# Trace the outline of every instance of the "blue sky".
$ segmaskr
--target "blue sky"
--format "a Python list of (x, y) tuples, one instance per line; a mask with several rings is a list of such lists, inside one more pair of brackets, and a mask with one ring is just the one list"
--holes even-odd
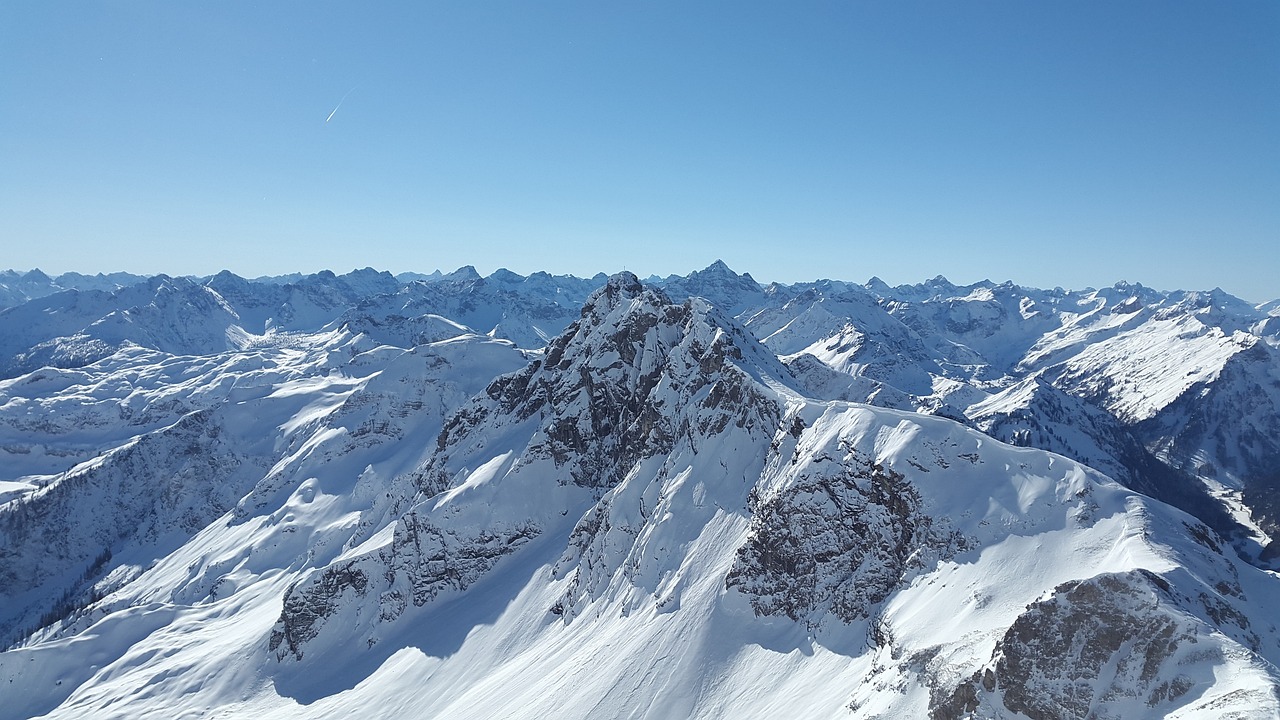
[(719, 259), (762, 280), (850, 279), (913, 283), (941, 273), (960, 283), (983, 279), (1075, 288), (1127, 280), (1167, 289), (1220, 287), (1255, 302), (1280, 296), (1280, 9), (1274, 2), (472, 2), (0, 2), (0, 267), (209, 275), (224, 268), (247, 276), (370, 266), (391, 271), (506, 267), (518, 272), (682, 274)]

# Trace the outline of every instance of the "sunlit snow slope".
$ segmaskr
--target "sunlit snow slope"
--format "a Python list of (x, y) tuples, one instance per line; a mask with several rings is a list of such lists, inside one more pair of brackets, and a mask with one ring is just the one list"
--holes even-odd
[[(1279, 713), (1278, 576), (1248, 562), (1206, 523), (1062, 455), (1003, 443), (971, 425), (1028, 445), (1054, 442), (1134, 486), (1155, 478), (1134, 462), (1159, 463), (1122, 421), (1071, 398), (1073, 366), (1006, 389), (983, 384), (982, 374), (1014, 364), (1007, 353), (941, 348), (887, 312), (856, 332), (887, 339), (842, 367), (799, 352), (783, 363), (730, 315), (762, 299), (715, 265), (703, 274), (738, 305), (672, 298), (625, 273), (608, 279), (558, 337), (536, 354), (479, 334), (408, 297), (367, 304), (319, 332), (293, 332), (220, 353), (181, 356), (130, 344), (78, 369), (42, 369), (0, 383), (0, 423), (7, 463), (0, 526), (5, 631), (16, 644), (0, 655), (0, 717), (579, 717), (1276, 717)], [(873, 316), (878, 301), (809, 298), (791, 325), (775, 313), (769, 335), (792, 351), (813, 345), (785, 328), (845, 331), (830, 308)], [(907, 346), (925, 357), (925, 386), (895, 387), (900, 373), (859, 375)], [(954, 325), (952, 343), (979, 332), (981, 313)], [(947, 386), (947, 368), (981, 355)], [(995, 292), (964, 300), (1006, 308)]]

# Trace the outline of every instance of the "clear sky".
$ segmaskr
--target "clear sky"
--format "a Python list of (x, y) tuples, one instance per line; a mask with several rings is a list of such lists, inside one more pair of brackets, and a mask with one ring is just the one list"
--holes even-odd
[(1272, 0), (1120, 2), (554, 2), (475, 0), (452, 2), (208, 2), (8, 0), (0, 12), (0, 268), (210, 275), (223, 268), (248, 276), (371, 266), (396, 272), (475, 267), (588, 275), (627, 268), (641, 275), (689, 272), (719, 258), (763, 281), (882, 278), (895, 285), (944, 274), (954, 281), (1003, 280), (1044, 287), (1102, 286), (1123, 279), (1165, 289), (1221, 287), (1254, 302), (1280, 297), (1280, 4)]

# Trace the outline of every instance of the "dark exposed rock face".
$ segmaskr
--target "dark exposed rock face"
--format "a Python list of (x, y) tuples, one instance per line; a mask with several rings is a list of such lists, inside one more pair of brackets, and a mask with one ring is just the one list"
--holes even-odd
[[(624, 616), (639, 606), (662, 613), (680, 610), (682, 582), (670, 561), (717, 515), (741, 538), (744, 505), (751, 515), (748, 533), (722, 580), (731, 600), (761, 616), (801, 623), (816, 634), (873, 618), (913, 574), (971, 546), (946, 520), (926, 513), (925, 486), (875, 462), (847, 436), (822, 435), (825, 420), (788, 405), (788, 371), (736, 325), (700, 300), (676, 304), (627, 275), (613, 277), (585, 306), (581, 316), (528, 367), (495, 380), (443, 425), (433, 456), (405, 484), (410, 495), (387, 545), (323, 569), (290, 589), (269, 644), (277, 659), (317, 661), (332, 648), (371, 645), (411, 625), (416, 609), (468, 591), (483, 593), (488, 577), (518, 566), (567, 535), (567, 547), (550, 573), (563, 591), (547, 608), (571, 624), (599, 599), (616, 600)], [(932, 717), (1085, 717), (1109, 703), (1143, 703), (1157, 711), (1185, 705), (1199, 678), (1179, 664), (1190, 645), (1223, 647), (1204, 640), (1213, 628), (1246, 645), (1258, 641), (1232, 598), (1243, 591), (1229, 579), (1202, 594), (1173, 594), (1167, 581), (1144, 570), (1065, 583), (1017, 617), (984, 667), (973, 657), (944, 679), (933, 677)], [(867, 623), (868, 638), (883, 649), (894, 644), (890, 627), (879, 621)], [(563, 504), (504, 505), (499, 491), (531, 502), (550, 497)], [(1196, 524), (1208, 548), (1222, 545), (1211, 530)], [(708, 456), (732, 472), (716, 477)], [(958, 458), (980, 465), (977, 454), (958, 454)]]
[[(486, 423), (540, 419), (541, 435), (529, 446), (530, 457), (549, 457), (566, 470), (567, 482), (603, 491), (615, 485), (638, 460), (670, 452), (677, 437), (716, 435), (731, 423), (740, 426), (775, 423), (776, 409), (756, 391), (746, 373), (734, 366), (744, 361), (744, 350), (780, 377), (791, 377), (784, 367), (741, 328), (697, 299), (675, 305), (660, 291), (643, 286), (632, 274), (624, 273), (610, 279), (584, 306), (581, 317), (547, 347), (543, 358), (519, 372), (496, 379), (483, 396), (454, 416), (439, 437), (437, 454), (421, 475), (419, 486), (427, 496), (446, 488), (451, 478), (447, 469), (451, 450), (463, 444), (464, 437)], [(689, 413), (692, 404), (705, 412)]]
[(1049, 598), (1031, 604), (1006, 632), (997, 646), (991, 663), (933, 705), (930, 716), (937, 720), (968, 717), (1005, 717), (1016, 713), (1037, 720), (1107, 716), (1107, 705), (1140, 702), (1156, 713), (1193, 689), (1197, 681), (1182, 672), (1180, 658), (1205, 636), (1207, 628), (1181, 608), (1218, 618), (1217, 614), (1234, 612), (1228, 605), (1203, 595), (1198, 601), (1179, 596), (1166, 580), (1146, 570), (1137, 570), (1123, 573), (1111, 573), (1060, 585)]
[(492, 568), (498, 559), (513, 552), (540, 533), (539, 527), (529, 523), (508, 527), (477, 528), (474, 534), (465, 535), (433, 524), (415, 514), (410, 514), (398, 525), (391, 546), (380, 554), (381, 561), (387, 566), (392, 589), (382, 596), (383, 615), (398, 614), (404, 607), (403, 600), (407, 590), (408, 599), (416, 606), (422, 606), (448, 590), (463, 591)]
[[(464, 591), (491, 569), (499, 559), (514, 552), (539, 534), (539, 529), (531, 524), (509, 527), (481, 528), (468, 536), (436, 525), (411, 513), (397, 524), (392, 543), (375, 554), (332, 565), (306, 581), (296, 584), (286, 592), (283, 609), (267, 645), (279, 660), (289, 655), (299, 660), (303, 658), (306, 644), (318, 637), (330, 619), (361, 603), (377, 604), (379, 621), (388, 622), (397, 619), (410, 605), (421, 607), (447, 591)], [(376, 600), (366, 600), (376, 591)]]
[(327, 568), (315, 581), (301, 587), (296, 584), (286, 592), (283, 609), (279, 620), (270, 637), (269, 650), (277, 653), (277, 657), (283, 657), (286, 651), (300, 660), (303, 656), (302, 646), (317, 636), (325, 620), (339, 610), (344, 601), (351, 599), (358, 600), (367, 594), (370, 579), (363, 570), (356, 568), (354, 562), (346, 562), (340, 566)]
[(725, 584), (748, 596), (757, 615), (779, 615), (816, 624), (826, 612), (847, 623), (864, 618), (894, 590), (911, 565), (951, 551), (961, 540), (937, 531), (931, 518), (921, 512), (919, 495), (900, 473), (852, 456), (842, 460), (826, 458), (774, 496), (762, 500), (753, 498), (753, 518), (748, 543), (739, 549)]
[[(529, 447), (534, 456), (547, 456), (570, 471), (571, 481), (603, 495), (576, 525), (554, 574), (560, 578), (572, 573), (565, 595), (551, 610), (570, 620), (579, 605), (598, 594), (618, 571), (630, 580), (636, 568), (618, 566), (642, 534), (658, 522), (640, 506), (639, 517), (632, 517), (629, 507), (613, 504), (607, 491), (618, 486), (640, 461), (686, 448), (696, 454), (715, 438), (733, 430), (743, 433), (748, 447), (761, 449), (760, 461), (782, 422), (783, 411), (776, 400), (766, 396), (753, 373), (762, 373), (775, 383), (795, 382), (788, 370), (735, 323), (697, 299), (673, 306), (665, 297), (623, 277), (612, 279), (599, 297), (603, 304), (588, 304), (577, 337), (564, 336), (549, 346), (544, 375), (528, 383), (518, 380), (512, 387), (540, 387), (532, 391), (545, 418), (546, 439)], [(669, 457), (654, 479), (661, 484), (678, 474)], [(586, 415), (564, 409), (579, 407), (586, 397), (591, 409)], [(592, 327), (610, 327), (601, 340), (594, 339)], [(604, 365), (590, 358), (616, 356), (618, 360)], [(629, 303), (626, 317), (607, 319)], [(511, 404), (512, 411), (520, 413), (520, 404)]]
[[(486, 444), (506, 434), (519, 433), (516, 468), (547, 461), (555, 468), (559, 485), (583, 487), (601, 503), (584, 517), (569, 541), (579, 556), (590, 556), (600, 528), (608, 529), (608, 503), (601, 499), (642, 460), (672, 452), (677, 442), (696, 453), (700, 444), (732, 427), (747, 430), (765, 448), (777, 430), (782, 412), (776, 401), (765, 396), (751, 372), (765, 373), (777, 384), (791, 379), (785, 368), (742, 329), (699, 299), (673, 305), (660, 291), (645, 287), (630, 273), (611, 278), (584, 306), (581, 317), (547, 347), (543, 357), (520, 371), (500, 377), (448, 420), (439, 436), (435, 454), (412, 477), (417, 501), (425, 502), (454, 486), (475, 463), (488, 461)], [(393, 622), (411, 606), (425, 606), (444, 592), (464, 591), (510, 554), (544, 531), (548, 519), (531, 514), (516, 520), (465, 527), (429, 510), (405, 512), (397, 523), (391, 543), (354, 561), (331, 567), (290, 589), (270, 644), (278, 658), (302, 658), (306, 645), (360, 604), (377, 603), (377, 622)]]

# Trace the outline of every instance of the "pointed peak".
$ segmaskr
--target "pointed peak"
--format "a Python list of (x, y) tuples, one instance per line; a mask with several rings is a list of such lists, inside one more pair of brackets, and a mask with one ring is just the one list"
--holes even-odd
[(421, 282), (428, 283), (437, 281), (444, 277), (438, 269), (429, 274), (413, 272), (405, 272), (397, 273), (393, 276), (397, 281), (408, 284), (415, 282)]
[(249, 281), (235, 274), (228, 270), (224, 269), (206, 281), (204, 285), (219, 291), (234, 288), (245, 288), (250, 284)]
[(473, 265), (465, 265), (450, 273), (440, 278), (445, 281), (472, 281), (481, 279), (482, 278)]
[(883, 280), (877, 276), (873, 276), (862, 286), (866, 289), (876, 294), (883, 295), (892, 292), (893, 288)]

